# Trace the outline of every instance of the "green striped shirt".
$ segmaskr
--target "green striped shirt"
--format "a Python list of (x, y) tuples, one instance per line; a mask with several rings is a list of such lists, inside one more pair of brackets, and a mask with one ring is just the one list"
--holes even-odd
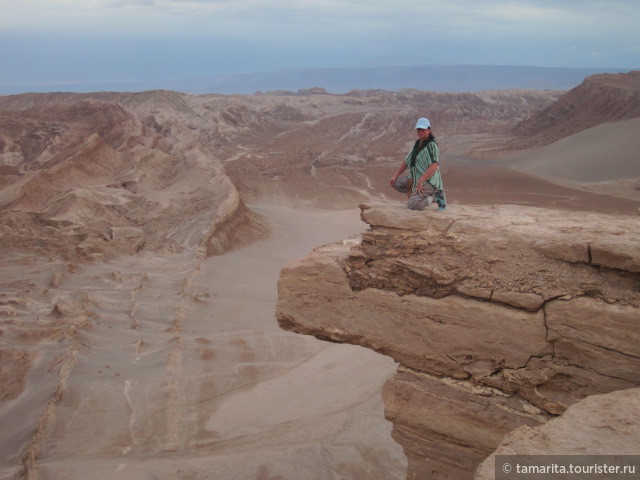
[[(431, 141), (418, 153), (414, 167), (411, 167), (411, 158), (413, 150), (404, 159), (406, 164), (410, 171), (410, 175), (413, 181), (412, 191), (415, 192), (417, 188), (417, 184), (419, 179), (433, 162), (439, 163), (439, 149), (435, 141)], [(432, 177), (427, 181), (437, 190), (443, 190), (442, 179), (439, 168)]]

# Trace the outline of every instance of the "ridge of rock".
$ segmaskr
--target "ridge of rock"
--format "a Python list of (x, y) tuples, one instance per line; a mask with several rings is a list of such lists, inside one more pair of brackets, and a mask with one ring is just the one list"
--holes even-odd
[(563, 95), (548, 107), (529, 118), (520, 122), (514, 130), (516, 134), (529, 139), (525, 146), (548, 144), (586, 129), (605, 123), (640, 117), (640, 71), (632, 71), (625, 74), (600, 74), (587, 77), (582, 83)]

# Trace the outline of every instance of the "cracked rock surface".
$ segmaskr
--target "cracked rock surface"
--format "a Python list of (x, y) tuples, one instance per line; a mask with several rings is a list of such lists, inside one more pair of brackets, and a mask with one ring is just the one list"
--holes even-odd
[(361, 237), (320, 247), (305, 258), (287, 264), (280, 275), (277, 317), (282, 328), (337, 342), (356, 343), (392, 357), (401, 365), (383, 389), (386, 417), (394, 422), (393, 437), (403, 446), (409, 460), (408, 478), (472, 478), (477, 465), (497, 447), (504, 435), (518, 427), (542, 425), (586, 397), (640, 386), (640, 346), (635, 339), (640, 316), (640, 221), (634, 216), (581, 213), (513, 206), (449, 206), (445, 212), (430, 210), (419, 212), (397, 207), (361, 205), (361, 218), (371, 226)]

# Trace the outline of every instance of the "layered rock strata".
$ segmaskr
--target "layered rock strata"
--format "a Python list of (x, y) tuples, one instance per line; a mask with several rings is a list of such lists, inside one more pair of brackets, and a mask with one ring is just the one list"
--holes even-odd
[(332, 341), (358, 344), (393, 357), (399, 364), (396, 375), (388, 381), (383, 391), (387, 417), (394, 422), (393, 437), (402, 444), (409, 459), (408, 478), (472, 478), (477, 465), (498, 446), (505, 434), (518, 427), (540, 425), (565, 411), (569, 406), (588, 396), (640, 386), (640, 347), (635, 339), (640, 317), (640, 226), (637, 216), (607, 216), (511, 206), (490, 207), (450, 206), (445, 212), (431, 211), (417, 212), (404, 209), (362, 205), (362, 219), (371, 226), (361, 237), (318, 248), (307, 257), (287, 264), (280, 274), (277, 316), (281, 328)]

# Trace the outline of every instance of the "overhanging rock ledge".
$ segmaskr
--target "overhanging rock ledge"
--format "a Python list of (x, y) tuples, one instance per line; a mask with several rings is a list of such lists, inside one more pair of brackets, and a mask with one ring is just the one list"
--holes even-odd
[(472, 478), (479, 463), (494, 451), (507, 433), (521, 426), (535, 427), (564, 412), (568, 407), (586, 397), (640, 386), (640, 344), (636, 341), (640, 317), (640, 222), (637, 216), (607, 215), (512, 206), (449, 206), (446, 211), (412, 211), (399, 207), (361, 205), (361, 218), (371, 226), (362, 236), (319, 247), (306, 257), (288, 263), (281, 271), (276, 315), (281, 328), (331, 341), (358, 344), (394, 358), (400, 366), (383, 390), (387, 418), (394, 423), (393, 436), (403, 446), (409, 460), (408, 478)]

